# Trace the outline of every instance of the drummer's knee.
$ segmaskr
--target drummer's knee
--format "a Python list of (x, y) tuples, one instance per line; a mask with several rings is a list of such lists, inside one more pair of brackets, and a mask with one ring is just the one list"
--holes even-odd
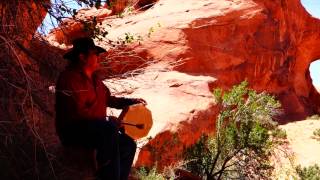
[(136, 142), (132, 139), (132, 148), (134, 151), (135, 153), (137, 146)]
[(130, 147), (131, 151), (131, 155), (134, 156), (136, 152), (137, 145), (135, 141), (133, 139), (133, 141)]
[(110, 123), (106, 121), (99, 124), (99, 128), (96, 128), (99, 130), (95, 133), (99, 133), (103, 139), (103, 141), (105, 141), (109, 142), (110, 138), (113, 139), (118, 139), (118, 131), (117, 127)]
[(132, 152), (133, 153), (137, 152), (136, 151), (137, 145), (136, 143), (131, 137), (127, 136), (127, 144)]
[(105, 132), (109, 132), (113, 134), (114, 134), (118, 133), (118, 129), (114, 123), (113, 125), (113, 123), (108, 121), (104, 121), (103, 126), (105, 127), (103, 127)]

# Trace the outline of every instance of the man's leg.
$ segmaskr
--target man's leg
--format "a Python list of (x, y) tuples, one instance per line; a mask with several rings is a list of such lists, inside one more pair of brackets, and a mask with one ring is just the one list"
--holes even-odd
[(104, 121), (100, 122), (93, 125), (93, 129), (95, 129), (94, 135), (97, 139), (92, 141), (96, 141), (95, 143), (96, 145), (97, 153), (98, 171), (97, 176), (102, 180), (119, 180), (120, 178), (120, 168), (119, 135), (118, 128), (113, 124), (110, 122)]
[(121, 180), (127, 180), (130, 172), (134, 157), (135, 156), (136, 148), (137, 147), (135, 141), (130, 137), (124, 133), (122, 133), (119, 135), (119, 139), (120, 159), (120, 174)]
[(104, 180), (120, 180), (120, 165), (119, 142), (119, 137), (118, 128), (113, 124), (111, 122), (99, 120), (99, 121), (90, 120), (88, 121), (75, 122), (66, 129), (70, 129), (68, 130), (66, 139), (67, 139), (69, 145), (82, 146), (82, 147), (95, 148), (97, 151), (97, 160), (99, 168), (97, 174), (99, 179)]

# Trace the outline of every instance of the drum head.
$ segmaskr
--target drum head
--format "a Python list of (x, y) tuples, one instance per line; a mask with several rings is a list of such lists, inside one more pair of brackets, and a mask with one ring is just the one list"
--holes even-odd
[[(147, 136), (153, 124), (151, 111), (144, 106), (143, 104), (138, 104), (130, 106), (128, 108), (122, 111), (118, 119), (122, 119), (123, 124), (124, 123), (133, 124), (131, 125), (122, 124), (124, 125), (126, 134), (127, 134), (134, 139), (138, 139)], [(131, 126), (134, 125), (142, 125), (142, 128), (138, 128), (134, 126)]]

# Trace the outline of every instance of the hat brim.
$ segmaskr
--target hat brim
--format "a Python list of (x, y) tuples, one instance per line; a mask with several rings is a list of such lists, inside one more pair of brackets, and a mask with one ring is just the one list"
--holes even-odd
[[(63, 55), (63, 58), (68, 60), (73, 59), (82, 52), (76, 51), (73, 47), (72, 49)], [(97, 55), (98, 54), (106, 52), (107, 51), (103, 48), (99, 46), (94, 46), (92, 49), (96, 50)]]

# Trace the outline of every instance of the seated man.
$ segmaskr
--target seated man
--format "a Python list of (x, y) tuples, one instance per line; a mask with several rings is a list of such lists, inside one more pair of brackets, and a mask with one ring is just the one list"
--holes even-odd
[(106, 118), (106, 108), (111, 107), (119, 109), (138, 103), (147, 103), (142, 99), (130, 99), (111, 96), (109, 89), (97, 77), (94, 72), (99, 68), (99, 54), (106, 51), (102, 48), (95, 45), (92, 39), (88, 38), (81, 38), (73, 41), (73, 49), (64, 55), (65, 59), (69, 60), (69, 64), (63, 72), (59, 76), (56, 87), (56, 127), (57, 133), (63, 145), (86, 147), (96, 149), (97, 153), (96, 157), (98, 165), (97, 179), (120, 180), (124, 180), (128, 178), (132, 164), (136, 149), (136, 145), (133, 139), (128, 136), (124, 133), (119, 133), (120, 124), (115, 117)]

